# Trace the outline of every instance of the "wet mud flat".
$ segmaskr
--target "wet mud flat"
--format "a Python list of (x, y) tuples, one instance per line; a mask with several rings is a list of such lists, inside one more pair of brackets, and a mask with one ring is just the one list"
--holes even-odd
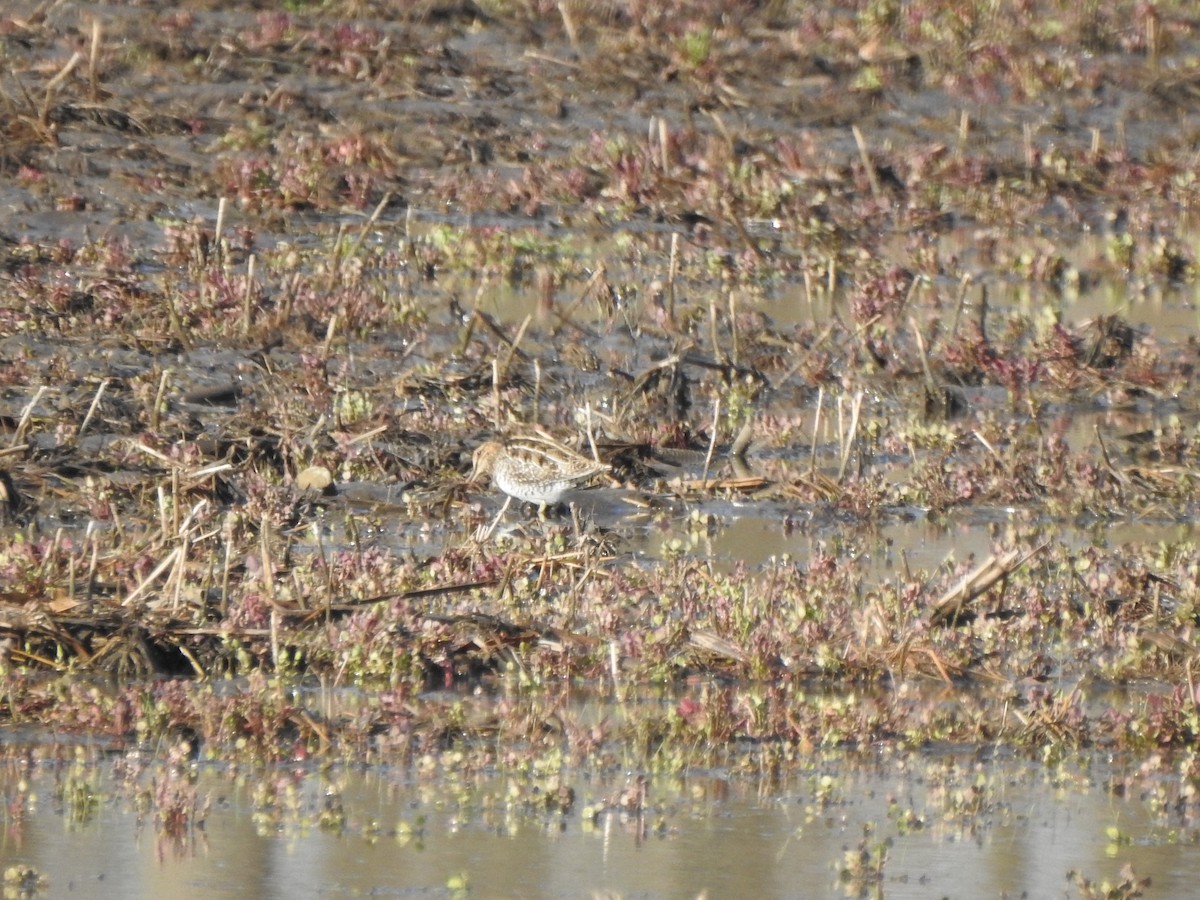
[[(4, 639), (4, 722), (102, 736), (119, 748), (173, 745), (196, 757), (271, 764), (300, 756), (406, 765), (450, 754), (470, 765), (516, 768), (538, 758), (664, 774), (699, 765), (757, 772), (801, 767), (807, 748), (994, 746), (1054, 762), (1102, 751), (1146, 760), (1141, 778), (1195, 781), (1196, 471), (1196, 22), (1172, 5), (1034, 9), (708, 5), (299, 4), (286, 12), (215, 1), (162, 12), (133, 4), (16, 3), (0, 11), (0, 500), (0, 626)], [(514, 504), (484, 538), (503, 498), (467, 474), (480, 443), (543, 431), (609, 468), (545, 516)], [(579, 685), (603, 685), (615, 703), (650, 684), (672, 686), (676, 698), (623, 719), (584, 721), (568, 711)], [(314, 684), (365, 692), (354, 713), (307, 707), (295, 691)], [(941, 539), (944, 560), (919, 553)]]

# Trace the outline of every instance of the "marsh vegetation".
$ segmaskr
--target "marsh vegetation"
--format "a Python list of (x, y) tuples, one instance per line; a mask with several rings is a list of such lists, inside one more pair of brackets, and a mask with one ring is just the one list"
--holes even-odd
[[(1197, 403), (1197, 23), (1186, 4), (739, 3), (294, 3), (276, 8), (207, 0), (164, 11), (132, 3), (10, 3), (0, 15), (0, 629), (4, 640), (0, 710), (13, 760), (28, 759), (30, 734), (85, 735), (121, 766), (153, 748), (179, 773), (210, 763), (273, 772), (301, 760), (422, 772), (537, 773), (540, 811), (580, 819), (581, 778), (626, 772), (587, 807), (645, 822), (656, 781), (715, 771), (768, 792), (809, 772), (815, 753), (930, 759), (929, 754), (995, 752), (1078, 773), (1099, 755), (1122, 762), (1105, 787), (1152, 796), (1184, 836), (1195, 833), (1197, 770)], [(603, 464), (557, 511), (511, 507), (469, 472), (483, 442), (538, 430)], [(206, 805), (164, 777), (142, 798), (162, 831), (193, 828)], [(853, 892), (877, 890), (886, 869), (885, 845), (867, 839), (857, 861), (831, 864)], [(1127, 871), (1102, 888), (1078, 875), (1080, 896), (1135, 896), (1146, 873)]]

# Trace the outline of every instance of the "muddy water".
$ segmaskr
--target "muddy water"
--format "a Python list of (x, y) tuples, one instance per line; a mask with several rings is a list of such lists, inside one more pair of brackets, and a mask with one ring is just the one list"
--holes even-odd
[[(762, 789), (709, 772), (681, 781), (651, 778), (645, 817), (603, 810), (585, 819), (583, 808), (619, 794), (628, 779), (565, 771), (562, 780), (577, 789), (577, 807), (567, 816), (545, 813), (519, 780), (495, 775), (423, 784), (393, 770), (247, 774), (239, 778), (199, 764), (185, 776), (212, 806), (203, 824), (174, 837), (137, 815), (128, 786), (118, 789), (102, 763), (91, 783), (97, 801), (90, 813), (54, 795), (67, 778), (69, 765), (38, 767), (26, 777), (26, 794), (12, 765), (0, 770), (0, 791), (10, 806), (0, 841), (0, 865), (31, 865), (50, 879), (44, 896), (150, 897), (454, 896), (448, 885), (464, 876), (474, 897), (576, 897), (611, 891), (625, 897), (880, 896), (895, 898), (1018, 896), (1047, 897), (1070, 893), (1069, 871), (1116, 883), (1122, 865), (1153, 876), (1154, 896), (1187, 896), (1200, 860), (1197, 824), (1174, 814), (1155, 815), (1144, 801), (1113, 798), (1103, 786), (1121, 774), (1119, 765), (1095, 757), (1074, 761), (1070, 775), (1031, 764), (969, 756), (880, 754), (863, 758), (814, 756), (810, 770), (786, 784)], [(258, 782), (275, 782), (284, 815), (263, 805)], [(846, 865), (865, 851), (878, 871), (854, 877)], [(158, 771), (141, 777), (141, 790), (171, 782)], [(322, 828), (317, 820), (332, 809), (343, 814), (342, 824)], [(17, 796), (33, 797), (17, 816)]]
[[(1196, 828), (1187, 811), (1169, 816), (1152, 786), (1116, 800), (1103, 787), (1121, 768), (1100, 757), (1071, 758), (1063, 767), (942, 756), (893, 756), (819, 756), (792, 781), (758, 787), (747, 773), (705, 773), (681, 782), (650, 778), (649, 808), (641, 820), (612, 810), (627, 775), (588, 770), (562, 776), (579, 796), (569, 816), (547, 815), (526, 783), (496, 773), (469, 782), (446, 771), (426, 783), (408, 771), (274, 770), (237, 778), (217, 767), (154, 763), (131, 784), (114, 757), (80, 775), (47, 765), (26, 776), (33, 803), (15, 770), (0, 767), (5, 827), (0, 834), (0, 864), (32, 864), (48, 878), (47, 896), (289, 896), (444, 893), (461, 874), (475, 896), (576, 896), (607, 890), (627, 896), (981, 896), (1070, 894), (1069, 870), (1112, 881), (1125, 862), (1152, 876), (1159, 896), (1187, 896), (1194, 880)], [(169, 231), (197, 218), (216, 234), (217, 196), (230, 201), (224, 233), (244, 228), (260, 258), (260, 279), (271, 298), (311, 268), (270, 272), (283, 241), (325, 259), (341, 225), (356, 233), (381, 192), (404, 180), (404, 210), (393, 204), (375, 221), (381, 243), (421, 237), (423, 228), (537, 230), (538, 241), (582, 234), (546, 221), (610, 221), (587, 207), (520, 217), (486, 211), (468, 218), (420, 212), (455, 208), (452, 188), (490, 177), (519, 184), (527, 167), (510, 162), (538, 150), (530, 174), (553, 183), (558, 158), (604, 131), (640, 136), (655, 119), (690, 132), (698, 108), (693, 81), (615, 60), (623, 74), (587, 73), (596, 47), (581, 55), (552, 29), (526, 49), (522, 32), (461, 3), (417, 21), (385, 28), (379, 48), (412, 46), (370, 78), (307, 73), (309, 39), (269, 40), (273, 20), (224, 3), (164, 22), (120, 4), (18, 3), (0, 19), (13, 76), (2, 92), (25, 121), (72, 50), (85, 45), (90, 15), (104, 16), (95, 36), (100, 83), (65, 85), (66, 110), (105, 104), (149, 119), (144, 93), (189, 128), (121, 133), (106, 119), (10, 137), (0, 195), (8, 215), (0, 244), (129, 240), (132, 272), (154, 297), (176, 297), (179, 261), (158, 287)], [(1106, 222), (1129, 195), (1073, 202), (1066, 182), (1067, 219), (1052, 199), (1028, 233), (1008, 234), (985, 217), (978, 228), (927, 234), (934, 255), (919, 254), (901, 226), (881, 241), (863, 232), (863, 253), (942, 281), (915, 297), (905, 314), (981, 318), (984, 287), (997, 318), (1014, 308), (1040, 324), (1055, 316), (1070, 327), (1115, 312), (1158, 342), (1185, 342), (1196, 329), (1194, 285), (1098, 264), (1110, 251)], [(850, 82), (739, 75), (728, 67), (750, 104), (720, 116), (764, 148), (813, 130), (815, 154), (796, 169), (817, 174), (826, 147), (842, 158), (875, 148), (913, 175), (906, 148), (945, 143), (961, 120), (961, 143), (990, 143), (985, 159), (1020, 158), (1018, 119), (1040, 147), (1124, 134), (1125, 110), (1148, 109), (1128, 132), (1133, 157), (1156, 158), (1195, 122), (1185, 84), (1180, 108), (1146, 104), (1146, 78), (1106, 77), (1103, 92), (1069, 95), (1062, 109), (969, 103), (935, 90), (894, 90), (859, 107)], [(590, 515), (617, 534), (620, 552), (656, 560), (686, 554), (725, 569), (787, 555), (803, 562), (830, 543), (864, 569), (866, 582), (990, 553), (994, 540), (1015, 531), (1033, 545), (1038, 524), (1027, 510), (973, 508), (935, 519), (919, 508), (843, 517), (834, 509), (735, 499), (669, 500), (658, 514), (632, 513), (613, 494), (589, 493)], [(18, 421), (41, 383), (59, 387), (38, 405), (31, 447), (53, 450), (59, 410), (86, 412), (96, 382), (64, 385), (64, 373), (150, 384), (149, 404), (162, 367), (179, 369), (178, 392), (232, 380), (273, 399), (272, 374), (294, 369), (326, 332), (326, 315), (267, 355), (202, 346), (182, 354), (141, 337), (95, 348), (95, 328), (43, 338), (40, 312), (4, 338), (0, 353), (26, 366), (0, 401), (0, 413)], [(413, 350), (406, 331), (335, 346), (338, 384), (394, 406), (374, 420), (402, 426), (408, 400), (391, 396), (397, 374), (445, 360), (473, 303), (513, 327), (548, 304), (526, 276), (508, 284), (465, 267), (430, 281), (387, 269), (430, 320), (429, 336)], [(619, 313), (589, 319), (590, 299), (572, 317), (597, 331), (596, 348), (633, 373), (676, 351), (674, 336), (654, 335), (651, 285), (665, 278), (682, 203), (668, 192), (588, 249), (609, 270)], [(243, 138), (265, 129), (281, 156), (303, 149), (315, 134), (427, 134), (434, 140), (379, 140), (407, 157), (353, 216), (338, 191), (303, 212), (238, 189), (233, 173), (258, 162)], [(370, 511), (373, 532), (340, 533), (334, 502), (323, 547), (381, 546), (427, 557), (468, 537), (470, 522), (414, 523), (391, 480), (340, 491), (347, 511)], [(783, 332), (845, 320), (855, 275), (810, 284), (784, 273), (745, 300)], [(1082, 398), (1034, 423), (1064, 435), (1074, 451), (1154, 425), (1187, 401), (1109, 415)], [(1115, 546), (1192, 540), (1196, 509), (1192, 503), (1157, 520), (1054, 524), (1063, 541)], [(623, 382), (570, 371), (540, 322), (523, 343), (563, 390), (558, 428), (584, 398), (601, 414)], [(824, 251), (801, 235), (802, 216), (781, 228), (745, 219), (782, 273), (816, 270), (800, 263)], [(686, 254), (679, 284), (680, 314), (707, 314), (712, 296), (725, 296), (696, 252)], [(789, 364), (771, 369), (765, 414), (814, 416), (811, 385), (782, 374)], [(10, 274), (62, 286), (91, 279), (42, 252), (10, 255)], [(172, 837), (160, 819), (175, 789), (211, 799), (211, 810)], [(51, 497), (38, 512), (40, 531), (79, 536), (96, 523)], [(807, 438), (755, 458), (770, 478), (807, 461)], [(881, 379), (870, 379), (869, 414), (896, 422), (903, 413)], [(1194, 52), (1190, 24), (1174, 21), (1170, 46), (1185, 73)], [(587, 259), (551, 298), (560, 310), (580, 296)], [(100, 435), (100, 418), (78, 448), (87, 455), (129, 435)], [(855, 106), (826, 120), (812, 85)], [(230, 408), (197, 416), (206, 436), (222, 436)], [(816, 439), (824, 465), (839, 441), (827, 423)], [(1000, 409), (1004, 390), (970, 396), (972, 408)], [(858, 123), (868, 139), (855, 148), (844, 123), (831, 130), (821, 122)], [(463, 145), (497, 162), (464, 169)], [(1165, 228), (1159, 222), (1138, 227), (1139, 247)], [(951, 300), (965, 275), (974, 280), (958, 311)], [(1054, 256), (1068, 269), (1060, 279), (1014, 269), (1055, 271)], [(904, 459), (867, 462), (903, 476)], [(424, 76), (386, 82), (416, 62)], [(946, 219), (972, 222), (969, 211), (951, 206)], [(861, 843), (868, 859), (842, 875)], [(500, 500), (482, 493), (471, 500), (493, 511)], [(536, 148), (510, 135), (543, 132)], [(413, 471), (427, 475), (433, 464), (414, 455)], [(697, 410), (691, 425), (703, 432), (708, 410)], [(515, 511), (503, 528), (531, 527)], [(645, 82), (631, 102), (624, 80)], [(722, 211), (721, 220), (745, 217), (745, 207)], [(13, 278), (14, 297), (37, 298)], [(143, 70), (150, 59), (183, 68)], [(420, 839), (397, 840), (400, 823)]]

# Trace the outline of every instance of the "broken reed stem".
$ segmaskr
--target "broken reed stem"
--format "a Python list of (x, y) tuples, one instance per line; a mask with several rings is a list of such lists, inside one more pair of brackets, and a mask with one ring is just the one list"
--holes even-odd
[[(473, 534), (473, 539), (480, 544), (486, 543), (490, 538), (499, 524), (510, 505), (513, 498), (510, 496), (506, 496), (505, 500), (496, 516), (486, 528), (482, 526), (477, 527)], [(497, 594), (498, 600), (503, 594), (504, 586), (503, 584)], [(507, 578), (504, 583), (507, 584)]]
[(509, 345), (508, 350), (500, 367), (499, 372), (500, 377), (506, 376), (507, 371), (530, 324), (533, 318), (532, 314), (527, 314), (520, 326), (516, 335)]
[[(187, 353), (193, 349), (193, 340), (196, 330), (185, 328), (181, 312), (183, 301), (183, 291), (176, 289), (169, 294), (165, 309), (168, 316), (170, 332)], [(201, 279), (197, 288), (202, 304), (208, 302), (210, 291), (216, 291), (216, 285), (210, 285), (210, 279)], [(198, 246), (202, 245), (205, 249), (196, 251), (203, 259), (207, 259), (208, 245), (201, 242)], [(201, 270), (205, 264), (197, 265), (197, 271)]]
[(559, 2), (557, 6), (568, 41), (573, 51), (577, 56), (581, 56), (578, 30), (569, 6), (569, 2)]
[[(849, 427), (842, 438), (842, 457), (837, 480), (839, 485), (843, 480), (853, 448), (856, 441), (860, 418), (860, 413), (864, 394), (860, 391), (854, 395), (851, 404)], [(842, 398), (839, 397), (838, 405), (839, 419), (839, 434), (842, 430)]]
[(837, 430), (839, 459), (844, 455), (845, 444), (844, 437), (845, 432), (844, 425), (844, 395), (839, 395), (836, 399), (835, 406), (837, 417), (836, 426)]
[(821, 386), (818, 393), (818, 404), (815, 412), (813, 430), (813, 435), (810, 453), (810, 476), (815, 474), (817, 447), (822, 416), (824, 395), (824, 388)]
[(341, 267), (341, 262), (345, 254), (345, 238), (348, 226), (345, 222), (339, 226), (337, 237), (331, 244), (327, 266), (327, 275), (326, 284), (330, 291), (334, 287), (334, 283), (339, 274)]
[(291, 278), (285, 278), (278, 299), (274, 319), (277, 324), (290, 321), (295, 300), (299, 292), (302, 277), (302, 273), (294, 272)]
[(261, 521), (260, 530), (260, 542), (261, 574), (264, 592), (270, 602), (273, 606), (276, 601), (273, 575), (274, 567), (271, 562), (270, 551), (271, 522), (269, 516), (264, 514)]
[(734, 366), (738, 365), (739, 355), (739, 346), (738, 333), (736, 317), (736, 292), (731, 289), (728, 295), (728, 311), (730, 327), (731, 341), (731, 356), (730, 360)]
[(97, 17), (92, 23), (92, 30), (88, 68), (88, 77), (91, 103), (99, 103), (98, 70), (98, 60), (102, 34), (100, 21)]
[(658, 117), (658, 139), (660, 154), (660, 164), (664, 175), (669, 174), (671, 165), (670, 152), (670, 141), (669, 130), (665, 118)]
[(1043, 544), (1022, 556), (1020, 550), (1012, 549), (999, 555), (993, 555), (965, 575), (934, 604), (929, 613), (927, 621), (932, 625), (953, 624), (958, 621), (969, 603), (1006, 577), (1043, 549)]
[(334, 601), (334, 575), (333, 568), (330, 564), (322, 536), (323, 526), (319, 521), (313, 521), (311, 531), (324, 574), (324, 583), (326, 595), (325, 605), (327, 621), (328, 615)]
[(718, 361), (721, 357), (719, 343), (718, 320), (717, 299), (715, 294), (710, 294), (709, 301), (710, 337), (712, 348), (712, 354)]
[(479, 309), (483, 299), (484, 281), (481, 280), (476, 290), (474, 300), (471, 309), (471, 314), (468, 318), (458, 348), (458, 355), (461, 356), (465, 353), (473, 335), (476, 322), (480, 319)]
[(228, 512), (225, 517), (223, 525), (223, 541), (224, 545), (220, 600), (220, 611), (223, 618), (228, 612), (229, 587), (234, 538), (234, 512)]
[(175, 565), (176, 560), (180, 553), (180, 547), (176, 545), (159, 563), (122, 602), (122, 606), (130, 606), (146, 592), (150, 586), (162, 576), (167, 570)]
[(620, 676), (620, 661), (618, 644), (616, 640), (609, 641), (609, 661), (610, 675), (613, 686), (614, 695), (619, 701), (622, 696), (622, 686)]
[(180, 494), (179, 471), (178, 467), (173, 467), (171, 473), (171, 490), (172, 536), (178, 536), (181, 532), (180, 507)]
[(188, 537), (185, 533), (180, 539), (176, 563), (172, 570), (168, 583), (171, 587), (171, 608), (175, 611), (179, 610), (181, 603), (183, 583), (190, 544)]
[(23, 442), (34, 408), (41, 399), (47, 390), (46, 386), (39, 386), (34, 396), (24, 408), (16, 430), (10, 442), (11, 447)]
[(160, 429), (161, 413), (163, 406), (165, 393), (169, 382), (172, 370), (168, 368), (162, 372), (158, 389), (155, 396), (154, 405), (150, 417), (150, 429), (152, 433), (156, 433)]
[(94, 521), (90, 521), (85, 534), (85, 541), (91, 541), (91, 552), (87, 576), (85, 600), (91, 602), (98, 567), (99, 545), (95, 532)]
[(922, 278), (917, 277), (912, 279), (906, 292), (901, 302), (894, 315), (898, 318), (901, 313), (906, 310), (916, 294), (921, 288), (924, 282)]
[(386, 192), (371, 214), (361, 228), (347, 254), (347, 258), (355, 258), (360, 250), (367, 234), (391, 201), (393, 196), (392, 192)]
[(218, 200), (218, 206), (213, 243), (213, 249), (212, 262), (219, 266), (223, 264), (226, 255), (223, 248), (222, 235), (224, 227), (227, 207), (227, 198), (223, 196)]
[(46, 85), (42, 109), (39, 117), (41, 126), (46, 129), (49, 125), (49, 117), (54, 97), (58, 87), (62, 84), (84, 59), (83, 53), (75, 52), (63, 67)]
[(733, 459), (745, 462), (745, 456), (753, 437), (754, 412), (751, 411), (729, 450), (729, 456)]
[(124, 545), (127, 539), (122, 519), (117, 506), (113, 506), (111, 515), (112, 531), (115, 536), (112, 545), (114, 549), (118, 549)]
[(101, 381), (84, 420), (81, 424), (76, 435), (76, 440), (82, 437), (95, 414), (104, 393), (111, 380), (112, 379), (106, 378)]
[(192, 667), (193, 671), (197, 678), (203, 681), (208, 677), (208, 673), (203, 667), (192, 652), (185, 645), (178, 645), (178, 650), (187, 660)]
[(965, 273), (960, 279), (958, 296), (957, 300), (955, 317), (951, 333), (952, 338), (957, 337), (959, 325), (965, 305), (970, 285), (972, 281), (972, 277), (969, 273)]
[(909, 321), (910, 326), (913, 330), (915, 340), (917, 344), (927, 389), (928, 391), (932, 392), (936, 391), (936, 383), (933, 376), (930, 365), (927, 350), (919, 328), (915, 318), (910, 317)]
[(734, 210), (729, 202), (726, 200), (722, 202), (722, 212), (737, 233), (745, 248), (753, 254), (760, 261), (766, 260), (767, 255), (749, 233), (740, 215)]
[(339, 313), (332, 313), (327, 327), (327, 331), (323, 345), (323, 358), (328, 359), (331, 353), (331, 347), (336, 335), (339, 322)]
[(590, 400), (585, 402), (585, 432), (592, 454), (593, 460), (599, 463), (601, 461), (595, 441), (592, 408), (591, 408)]
[[(972, 434), (996, 461), (1003, 471), (1008, 472), (1010, 467), (1007, 463), (1000, 455), (994, 446), (977, 430), (973, 430)], [(1097, 437), (1101, 436), (1097, 427), (1096, 433)], [(1101, 446), (1104, 451), (1102, 439), (1101, 438)], [(1105, 454), (1106, 463), (1108, 461), (1106, 453)], [(915, 453), (913, 455), (915, 460)]]
[[(76, 557), (72, 553), (68, 558), (68, 590), (67, 595), (69, 600), (73, 603), (77, 603), (76, 588)], [(59, 536), (56, 533), (56, 542)]]
[(676, 300), (676, 281), (678, 270), (678, 258), (679, 236), (678, 232), (673, 232), (671, 238), (667, 284), (667, 294), (668, 304), (667, 308), (668, 322), (673, 328), (675, 324)]
[(1149, 60), (1149, 67), (1152, 72), (1157, 72), (1159, 68), (1160, 34), (1159, 15), (1156, 9), (1151, 5), (1149, 14), (1145, 17), (1145, 43)]
[[(64, 529), (61, 526), (56, 529), (52, 543), (50, 552), (44, 559), (39, 573), (45, 578), (48, 574), (48, 569), (51, 560), (55, 560), (59, 559), (62, 546), (63, 533)], [(73, 559), (74, 555), (70, 554), (68, 559)]]
[(852, 130), (874, 199), (878, 202), (882, 202), (883, 198), (882, 190), (862, 132), (857, 125), (852, 125)]
[[(558, 320), (551, 332), (551, 337), (556, 337), (562, 331), (565, 326), (570, 325), (581, 331), (585, 331), (571, 320), (573, 313), (591, 294), (607, 273), (602, 263), (592, 274), (576, 298), (560, 312), (556, 311), (555, 315)], [(606, 312), (602, 301), (598, 299), (598, 305), (602, 314)]]
[(714, 402), (713, 418), (709, 446), (706, 454), (702, 476), (702, 483), (706, 490), (708, 485), (708, 477), (711, 463), (715, 450), (719, 429), (720, 422), (721, 398), (717, 397)]
[(256, 269), (256, 255), (252, 253), (247, 259), (247, 270), (243, 302), (243, 309), (241, 329), (243, 337), (248, 335), (252, 325), (254, 288)]
[(160, 524), (160, 532), (164, 540), (168, 530), (168, 518), (166, 493), (162, 484), (156, 485), (156, 493)]
[(706, 110), (705, 112), (712, 121), (723, 139), (726, 143), (727, 148), (731, 154), (735, 153), (735, 139), (729, 128), (723, 120), (719, 113), (713, 110)]

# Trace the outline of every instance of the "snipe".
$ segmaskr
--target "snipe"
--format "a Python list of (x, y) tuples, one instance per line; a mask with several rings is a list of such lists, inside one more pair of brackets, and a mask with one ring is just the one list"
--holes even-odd
[(540, 515), (544, 515), (547, 506), (558, 503), (569, 489), (609, 470), (608, 465), (581, 455), (545, 435), (535, 434), (499, 441), (487, 441), (474, 452), (471, 481), (491, 475), (492, 483), (511, 498), (537, 504)]

